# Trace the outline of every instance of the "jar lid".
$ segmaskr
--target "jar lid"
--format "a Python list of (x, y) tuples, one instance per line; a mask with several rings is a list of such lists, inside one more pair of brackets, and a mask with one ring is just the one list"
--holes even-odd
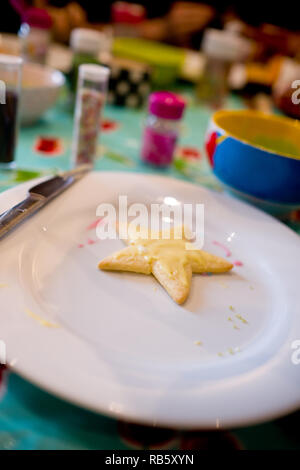
[(48, 12), (46, 10), (39, 8), (32, 7), (25, 10), (22, 14), (22, 21), (23, 23), (27, 23), (30, 27), (33, 27), (41, 29), (51, 29), (52, 25), (52, 19)]
[(253, 42), (250, 40), (240, 36), (229, 30), (220, 30), (209, 28), (204, 31), (202, 45), (202, 49), (204, 53), (213, 58), (220, 59), (227, 61), (245, 61), (250, 55), (253, 48)]
[(96, 54), (96, 56), (99, 52), (104, 36), (101, 32), (89, 29), (83, 28), (76, 28), (71, 32), (70, 43), (72, 50), (77, 50), (81, 52)]
[(111, 10), (112, 22), (122, 24), (137, 24), (141, 22), (145, 19), (146, 15), (146, 10), (144, 6), (137, 4), (120, 1), (117, 1), (112, 4)]
[(23, 64), (23, 60), (21, 57), (12, 55), (4, 54), (0, 54), (0, 65), (4, 65), (10, 67), (19, 67)]
[(107, 82), (110, 73), (110, 69), (107, 67), (94, 64), (82, 64), (79, 68), (79, 77), (84, 80), (88, 80), (97, 83), (103, 83)]
[(167, 119), (176, 120), (181, 118), (183, 114), (185, 106), (185, 102), (180, 95), (175, 94), (167, 91), (159, 91), (151, 94), (149, 100), (149, 109), (150, 113), (162, 118)]

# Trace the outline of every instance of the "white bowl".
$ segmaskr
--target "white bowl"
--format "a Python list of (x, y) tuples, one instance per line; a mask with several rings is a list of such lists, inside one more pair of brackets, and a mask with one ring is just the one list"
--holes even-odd
[(59, 71), (47, 66), (44, 66), (32, 63), (25, 63), (23, 69), (22, 89), (21, 93), (20, 114), (21, 125), (27, 125), (32, 124), (38, 120), (44, 113), (56, 103), (62, 86), (64, 85), (65, 81), (64, 75)]

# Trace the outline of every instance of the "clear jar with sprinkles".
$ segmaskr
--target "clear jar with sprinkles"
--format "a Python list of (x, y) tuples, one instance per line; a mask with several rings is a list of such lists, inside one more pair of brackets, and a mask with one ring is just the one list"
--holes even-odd
[(87, 163), (90, 164), (94, 162), (97, 152), (98, 140), (98, 136), (100, 128), (101, 114), (105, 101), (106, 94), (109, 76), (109, 70), (107, 67), (91, 64), (84, 64), (79, 67), (79, 72), (74, 119), (73, 143), (72, 148), (73, 165), (76, 166)]
[(185, 101), (179, 95), (166, 91), (158, 91), (151, 94), (149, 98), (149, 113), (144, 130), (141, 152), (141, 157), (144, 162), (155, 166), (166, 167), (172, 163), (179, 134), (180, 128), (180, 121), (183, 115), (185, 107)]

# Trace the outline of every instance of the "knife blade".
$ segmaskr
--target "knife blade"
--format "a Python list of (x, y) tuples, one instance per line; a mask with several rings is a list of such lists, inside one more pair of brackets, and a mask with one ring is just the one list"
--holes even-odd
[(23, 221), (34, 214), (40, 209), (83, 177), (93, 167), (90, 165), (83, 165), (72, 170), (57, 175), (30, 188), (28, 192), (28, 197), (10, 209), (0, 215), (0, 239), (8, 233)]

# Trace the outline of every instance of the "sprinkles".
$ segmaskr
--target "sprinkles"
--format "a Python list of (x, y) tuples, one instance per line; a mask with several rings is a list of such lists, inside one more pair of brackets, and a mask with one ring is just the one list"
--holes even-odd
[(212, 243), (217, 246), (221, 248), (225, 251), (226, 257), (230, 257), (232, 254), (232, 253), (226, 246), (221, 243), (217, 241), (213, 241)]

